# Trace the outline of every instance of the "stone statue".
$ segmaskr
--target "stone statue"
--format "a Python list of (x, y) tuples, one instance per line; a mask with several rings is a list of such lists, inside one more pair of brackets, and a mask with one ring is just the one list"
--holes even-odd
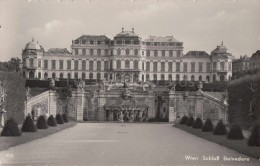
[(31, 91), (29, 87), (27, 87), (26, 94), (27, 101), (31, 96), (30, 91), (31, 93)]
[(121, 110), (119, 113), (119, 116), (118, 121), (120, 122), (124, 122), (123, 118), (123, 114)]
[(175, 92), (176, 88), (176, 84), (175, 83), (171, 86), (170, 91), (171, 92)]
[(8, 95), (5, 93), (4, 84), (1, 80), (0, 82), (0, 106), (1, 120), (1, 126), (4, 126), (5, 121), (4, 117), (4, 113), (6, 113), (6, 110), (4, 108), (5, 97)]
[(55, 88), (55, 80), (52, 78), (50, 81), (50, 88), (53, 89)]
[(79, 81), (78, 87), (82, 89), (83, 91), (85, 87), (85, 82), (81, 79)]
[(203, 85), (203, 84), (200, 80), (197, 86), (198, 90), (198, 91), (202, 91)]

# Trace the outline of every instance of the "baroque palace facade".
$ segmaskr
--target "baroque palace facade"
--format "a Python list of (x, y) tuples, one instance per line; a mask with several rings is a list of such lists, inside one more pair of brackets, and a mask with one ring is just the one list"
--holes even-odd
[(66, 49), (52, 48), (45, 52), (43, 47), (33, 40), (26, 45), (22, 52), (23, 68), (23, 75), (29, 79), (47, 79), (51, 78), (64, 79), (102, 80), (121, 82), (133, 82), (159, 80), (171, 80), (176, 81), (180, 80), (209, 82), (220, 81), (227, 81), (231, 79), (232, 75), (232, 57), (223, 43), (213, 50), (210, 55), (204, 51), (190, 51), (184, 55), (183, 52), (183, 42), (176, 40), (173, 36), (159, 37), (151, 36), (143, 41), (134, 31), (125, 31), (122, 27), (122, 32), (116, 35), (113, 40), (103, 35), (98, 36), (92, 35), (84, 35), (72, 41), (71, 52)]

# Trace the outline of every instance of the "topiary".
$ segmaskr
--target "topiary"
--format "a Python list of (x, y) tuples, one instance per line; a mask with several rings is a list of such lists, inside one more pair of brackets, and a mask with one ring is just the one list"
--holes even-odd
[(50, 115), (48, 119), (47, 120), (47, 124), (52, 127), (53, 127), (57, 126), (57, 122), (55, 118), (54, 119), (53, 115)]
[(42, 115), (38, 117), (36, 125), (38, 129), (47, 129), (48, 127), (48, 125), (44, 115)]
[(30, 115), (28, 115), (25, 120), (24, 122), (21, 130), (23, 131), (21, 132), (36, 132), (36, 127)]
[(209, 132), (213, 131), (213, 127), (214, 128), (212, 123), (210, 119), (208, 118), (205, 123), (202, 129), (203, 132)]
[(180, 124), (184, 125), (182, 124), (187, 124), (188, 118), (186, 115), (184, 115), (181, 120), (180, 123)]
[(203, 120), (202, 122), (201, 118), (196, 118), (195, 122), (193, 124), (193, 128), (197, 129), (201, 129), (203, 126)]
[(257, 125), (258, 124), (254, 125), (254, 126), (248, 141), (248, 146), (260, 146), (260, 126), (259, 124)]
[(15, 118), (12, 118), (8, 120), (7, 121), (5, 124), (3, 129), (1, 133), (1, 136), (20, 136), (21, 134), (21, 132), (19, 128), (18, 129), (18, 125), (17, 122), (13, 119)]
[(59, 112), (56, 116), (57, 125), (58, 124), (64, 124), (64, 120), (60, 113)]
[(186, 125), (189, 126), (193, 126), (194, 120), (194, 119), (191, 115), (188, 120)]
[(227, 134), (227, 130), (225, 125), (223, 124), (222, 120), (219, 120), (219, 121), (213, 132), (214, 135), (226, 135)]
[(63, 113), (62, 116), (64, 120), (65, 123), (69, 122), (68, 114), (67, 113)]
[(239, 126), (241, 125), (236, 124), (234, 125), (232, 125), (230, 130), (227, 136), (228, 139), (233, 140), (239, 140), (244, 139), (244, 138), (241, 127)]

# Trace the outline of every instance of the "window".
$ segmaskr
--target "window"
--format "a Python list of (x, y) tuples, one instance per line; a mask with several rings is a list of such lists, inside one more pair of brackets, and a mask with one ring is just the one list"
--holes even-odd
[(101, 71), (101, 61), (97, 61), (97, 71)]
[(117, 67), (117, 69), (121, 69), (121, 61), (119, 60), (116, 61)]
[(168, 72), (172, 72), (172, 62), (169, 62), (168, 65)]
[(158, 55), (158, 51), (156, 50), (154, 50), (154, 56), (157, 57)]
[(191, 62), (191, 72), (195, 72), (195, 62)]
[(203, 72), (203, 63), (201, 62), (199, 62), (199, 71), (197, 72)]
[(211, 64), (210, 62), (207, 62), (206, 71), (209, 72), (210, 72)]
[(165, 50), (162, 50), (161, 53), (162, 53), (162, 57), (165, 57)]
[(157, 80), (157, 74), (154, 74), (154, 80)]
[(38, 72), (38, 78), (41, 78), (41, 72)]
[(173, 51), (171, 49), (169, 52), (169, 57), (173, 57)]
[(48, 69), (48, 60), (44, 60), (44, 69)]
[(44, 78), (47, 79), (48, 77), (48, 73), (44, 73)]
[(74, 74), (74, 78), (77, 79), (78, 79), (78, 73), (76, 71)]
[(32, 67), (34, 66), (33, 63), (34, 60), (31, 58), (29, 60), (29, 66)]
[(121, 50), (119, 49), (117, 49), (117, 55), (121, 55)]
[(101, 78), (101, 74), (99, 73), (97, 73), (97, 80), (100, 80)]
[(215, 72), (217, 69), (217, 62), (213, 62), (213, 71)]
[(177, 51), (177, 57), (180, 57), (181, 56), (181, 52), (179, 51)]
[(67, 60), (67, 69), (71, 69), (71, 60)]
[(63, 73), (60, 73), (60, 78), (63, 79)]
[(157, 72), (157, 62), (153, 62), (153, 71), (156, 72)]
[(105, 61), (104, 64), (104, 70), (108, 70), (109, 68), (109, 61)]
[(55, 79), (56, 75), (55, 73), (52, 73), (52, 78)]
[(165, 80), (165, 78), (164, 74), (161, 74), (161, 80)]
[(224, 71), (225, 63), (226, 62), (221, 62), (220, 65), (221, 71)]
[(86, 79), (86, 75), (83, 71), (82, 75), (82, 79), (85, 80)]
[(89, 79), (92, 80), (93, 78), (93, 73), (90, 73), (89, 75)]
[(193, 74), (191, 77), (191, 81), (195, 81), (195, 78)]
[(146, 71), (148, 71), (149, 73), (150, 69), (150, 62), (146, 62)]
[(216, 80), (216, 75), (214, 73), (213, 78), (213, 82), (217, 81)]
[(69, 79), (71, 79), (71, 74), (69, 72), (67, 75), (68, 80)]
[(59, 60), (59, 69), (63, 69), (63, 60)]
[(232, 63), (230, 61), (228, 64), (228, 70), (231, 71), (232, 69)]
[(78, 61), (76, 59), (74, 62), (74, 70), (78, 70)]
[(93, 49), (90, 49), (90, 55), (93, 56), (94, 54), (94, 53)]
[(135, 55), (138, 55), (138, 49), (135, 49), (134, 52)]
[(104, 78), (107, 82), (108, 78), (108, 73), (105, 73), (104, 76)]
[(129, 49), (127, 49), (125, 51), (127, 56), (128, 54), (129, 56)]
[(125, 68), (130, 68), (130, 62), (131, 61), (127, 60), (125, 62)]
[(78, 49), (77, 48), (73, 50), (75, 50), (75, 55), (78, 55)]
[(176, 62), (176, 72), (180, 72), (180, 62)]
[(183, 72), (187, 72), (187, 62), (184, 62), (183, 65)]
[(210, 81), (210, 77), (208, 76), (206, 76), (206, 81), (209, 82)]
[(184, 82), (185, 81), (187, 81), (187, 76), (185, 74), (183, 77)]
[(105, 49), (105, 55), (109, 55), (109, 50), (107, 49)]
[(176, 81), (179, 81), (180, 79), (180, 77), (178, 73), (176, 76)]
[(149, 57), (150, 55), (150, 50), (147, 50), (146, 52), (146, 56)]
[(136, 59), (134, 62), (134, 69), (138, 69), (138, 61)]
[(56, 69), (56, 61), (54, 60), (52, 60), (52, 69)]
[(165, 70), (165, 62), (161, 62), (161, 71), (164, 72)]
[(199, 79), (199, 81), (202, 81), (202, 76), (200, 74)]
[(82, 62), (82, 70), (86, 70), (86, 61), (84, 59)]
[(92, 71), (93, 71), (93, 61), (89, 61), (89, 70)]
[(97, 55), (100, 56), (101, 56), (101, 49), (97, 49)]
[(150, 81), (149, 74), (146, 74), (146, 78), (147, 82), (149, 79)]
[(82, 50), (82, 54), (85, 55), (86, 55), (86, 49), (84, 47)]
[(38, 60), (38, 67), (41, 68), (41, 60)]
[(168, 76), (168, 80), (170, 80), (171, 82), (172, 78), (172, 74), (169, 74)]

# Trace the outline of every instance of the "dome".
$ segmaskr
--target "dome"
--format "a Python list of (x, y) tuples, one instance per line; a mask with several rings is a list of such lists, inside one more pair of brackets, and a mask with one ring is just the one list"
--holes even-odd
[(36, 43), (33, 38), (32, 41), (26, 44), (25, 49), (30, 50), (41, 50), (42, 48), (43, 47), (39, 45), (37, 41)]
[(218, 47), (212, 51), (211, 54), (230, 54), (227, 48), (225, 48), (227, 47), (223, 45), (223, 41), (220, 46), (216, 46)]

